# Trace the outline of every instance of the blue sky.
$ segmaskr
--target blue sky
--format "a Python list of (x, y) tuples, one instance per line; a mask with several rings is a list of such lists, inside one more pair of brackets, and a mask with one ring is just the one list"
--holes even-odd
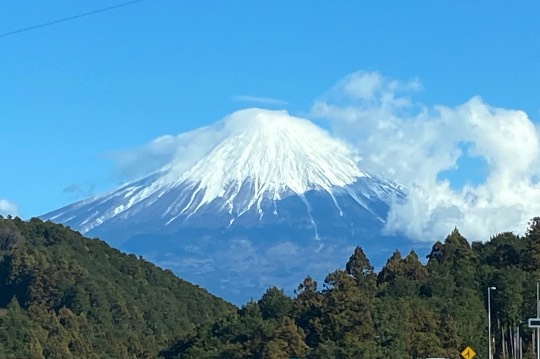
[[(479, 95), (484, 105), (524, 111), (533, 124), (540, 120), (540, 44), (538, 40), (540, 3), (532, 0), (513, 3), (506, 1), (475, 2), (471, 1), (343, 1), (339, 2), (305, 1), (194, 1), (148, 0), (123, 8), (10, 36), (0, 37), (0, 136), (3, 170), (0, 179), (0, 201), (24, 218), (40, 215), (86, 196), (111, 189), (121, 182), (116, 156), (119, 152), (144, 146), (159, 136), (184, 132), (217, 121), (236, 110), (254, 106), (288, 110), (292, 114), (324, 122), (333, 117), (331, 112), (314, 114), (313, 106), (343, 78), (358, 71), (381, 74), (386, 79), (421, 83), (411, 96), (430, 111), (441, 105), (454, 109)], [(118, 4), (123, 1), (10, 1), (0, 0), (0, 34), (14, 30)], [(458, 158), (462, 171), (447, 170), (436, 172), (437, 179), (450, 178), (453, 188), (478, 181), (477, 159), (473, 153), (470, 158)]]

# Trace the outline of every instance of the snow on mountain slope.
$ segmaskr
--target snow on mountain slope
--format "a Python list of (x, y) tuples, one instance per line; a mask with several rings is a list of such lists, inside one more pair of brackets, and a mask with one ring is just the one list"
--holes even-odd
[(166, 226), (180, 219), (185, 222), (204, 207), (212, 203), (220, 203), (218, 211), (228, 213), (228, 226), (232, 225), (237, 217), (253, 210), (261, 217), (268, 211), (277, 216), (277, 202), (291, 195), (299, 195), (309, 213), (310, 205), (303, 195), (309, 191), (323, 191), (329, 194), (336, 208), (341, 211), (336, 195), (348, 195), (369, 211), (372, 198), (388, 203), (396, 193), (400, 194), (399, 186), (384, 182), (372, 177), (359, 169), (355, 153), (345, 144), (331, 137), (328, 133), (306, 120), (291, 116), (283, 111), (272, 111), (257, 109), (250, 109), (236, 112), (214, 126), (219, 128), (228, 135), (222, 139), (202, 158), (187, 170), (174, 161), (166, 165), (157, 172), (139, 181), (127, 185), (108, 195), (80, 202), (43, 216), (54, 221), (66, 222), (85, 233), (110, 221), (126, 220), (139, 216), (162, 222), (154, 228)]
[[(288, 289), (305, 275), (323, 275), (345, 261), (349, 250), (360, 243), (369, 254), (386, 259), (386, 253), (401, 247), (405, 242), (381, 235), (390, 203), (405, 196), (400, 186), (364, 172), (358, 167), (358, 155), (345, 144), (307, 120), (291, 116), (283, 111), (249, 109), (236, 112), (216, 124), (187, 133), (185, 137), (196, 143), (198, 156), (193, 158), (188, 142), (172, 161), (146, 177), (125, 185), (109, 194), (84, 200), (46, 214), (42, 218), (65, 224), (88, 235), (97, 236), (126, 251), (143, 255), (158, 264), (174, 270), (181, 276), (233, 301), (240, 302), (259, 295), (261, 290), (270, 285), (277, 285)], [(230, 283), (234, 283), (238, 297), (231, 297)]]
[[(206, 157), (184, 174), (178, 172), (173, 165), (163, 182), (172, 182), (178, 178), (180, 182), (186, 180), (196, 185), (196, 192), (206, 189), (203, 203), (207, 203), (218, 197), (224, 197), (227, 189), (232, 183), (236, 190), (246, 180), (250, 180), (255, 184), (253, 200), (259, 201), (265, 193), (273, 199), (281, 199), (280, 194), (289, 190), (297, 194), (301, 194), (311, 189), (322, 189), (329, 190), (334, 186), (343, 186), (353, 183), (356, 178), (366, 176), (358, 168), (349, 149), (342, 143), (332, 138), (325, 132), (308, 121), (290, 116), (285, 113), (255, 110), (245, 110), (234, 114), (226, 119), (226, 124), (232, 128), (231, 134), (214, 148)], [(229, 198), (233, 197), (238, 192), (232, 192)]]

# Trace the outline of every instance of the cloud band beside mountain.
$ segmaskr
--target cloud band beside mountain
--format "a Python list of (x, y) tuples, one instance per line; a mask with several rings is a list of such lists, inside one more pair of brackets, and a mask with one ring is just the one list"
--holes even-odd
[[(407, 200), (392, 204), (387, 220), (386, 230), (390, 233), (402, 233), (414, 240), (430, 241), (443, 239), (455, 226), (471, 240), (486, 240), (492, 235), (502, 231), (524, 232), (530, 219), (540, 213), (540, 136), (536, 125), (523, 111), (493, 107), (487, 104), (479, 97), (474, 97), (459, 106), (429, 106), (413, 100), (422, 86), (418, 80), (400, 81), (389, 79), (376, 72), (357, 72), (347, 76), (314, 102), (309, 117), (328, 120), (333, 134), (355, 147), (361, 155), (361, 168), (406, 186), (408, 193)], [(163, 136), (139, 148), (111, 154), (117, 161), (120, 174), (127, 177), (141, 176), (157, 169), (175, 159), (175, 168), (180, 170), (189, 168), (202, 158), (230, 132), (231, 128), (213, 125), (175, 136), (169, 135)]]
[[(540, 157), (540, 140), (537, 127), (523, 111), (493, 107), (487, 104), (478, 96), (458, 106), (427, 106), (412, 100), (415, 91), (420, 87), (417, 81), (403, 82), (390, 80), (377, 73), (358, 72), (348, 76), (313, 104), (312, 116), (329, 119), (335, 134), (354, 144), (363, 156), (362, 164), (366, 169), (401, 183), (409, 190), (407, 200), (392, 205), (387, 221), (387, 231), (401, 232), (414, 239), (431, 241), (443, 239), (456, 225), (470, 240), (487, 240), (489, 236), (502, 231), (524, 232), (530, 219), (540, 213), (540, 188), (538, 184)], [(474, 178), (460, 164), (472, 159), (477, 159), (476, 163), (483, 166), (481, 178)], [(459, 187), (455, 183), (466, 183)]]

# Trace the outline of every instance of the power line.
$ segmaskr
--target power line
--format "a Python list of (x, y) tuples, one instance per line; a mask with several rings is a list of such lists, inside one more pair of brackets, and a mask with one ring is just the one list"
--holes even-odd
[(141, 2), (146, 0), (134, 0), (103, 8), (80, 14), (62, 18), (55, 20), (36, 25), (30, 26), (7, 32), (0, 34), (0, 38), (6, 37), (21, 33), (30, 31), (41, 28), (46, 27), (73, 20), (93, 15), (104, 12), (109, 11), (128, 6)]

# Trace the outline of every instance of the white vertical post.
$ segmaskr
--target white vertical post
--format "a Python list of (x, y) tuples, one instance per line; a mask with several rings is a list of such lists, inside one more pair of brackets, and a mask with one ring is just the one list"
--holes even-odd
[[(540, 318), (540, 282), (536, 282), (536, 318)], [(536, 359), (540, 359), (540, 328), (536, 328)]]
[(488, 297), (488, 359), (493, 359), (492, 354), (492, 350), (491, 329), (491, 298), (490, 300), (491, 295), (490, 294), (491, 290), (495, 290), (497, 288), (493, 287), (488, 287), (487, 291)]
[(517, 359), (522, 359), (521, 348), (521, 343), (520, 330), (521, 322), (519, 322), (516, 329), (517, 333), (516, 342), (517, 347), (516, 354)]

